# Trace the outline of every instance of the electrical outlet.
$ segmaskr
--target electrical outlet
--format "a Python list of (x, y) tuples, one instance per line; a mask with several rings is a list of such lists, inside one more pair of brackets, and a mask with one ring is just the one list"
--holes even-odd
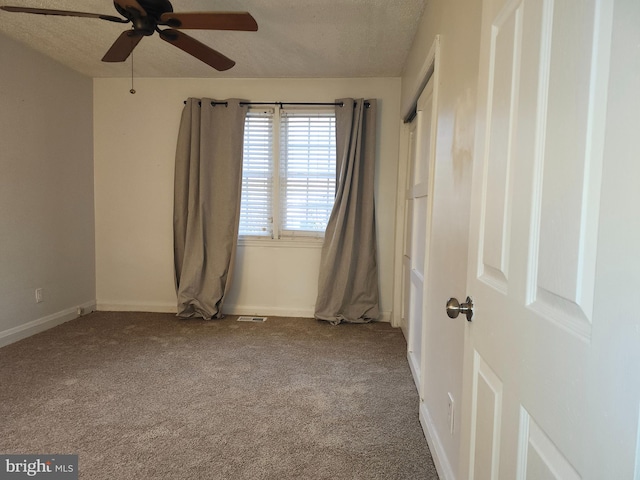
[(454, 433), (455, 420), (454, 415), (455, 410), (454, 407), (454, 400), (452, 395), (449, 391), (448, 394), (448, 418), (450, 433), (452, 436)]
[(35, 291), (35, 297), (36, 303), (44, 302), (43, 301), (43, 289), (41, 288), (37, 288)]

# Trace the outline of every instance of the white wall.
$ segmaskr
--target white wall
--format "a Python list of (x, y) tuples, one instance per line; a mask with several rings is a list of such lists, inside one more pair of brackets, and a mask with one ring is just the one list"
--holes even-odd
[[(385, 320), (390, 317), (392, 284), (396, 171), (398, 157), (400, 78), (367, 79), (145, 79), (135, 79), (136, 95), (129, 94), (130, 79), (94, 79), (94, 125), (96, 220), (96, 272), (98, 309), (176, 311), (172, 255), (173, 168), (177, 134), (183, 102), (187, 97), (208, 97), (220, 99), (238, 97), (253, 101), (328, 102), (341, 97), (379, 98), (379, 144), (376, 191), (378, 232), (381, 308)], [(312, 316), (316, 293), (320, 248), (314, 247), (257, 245), (253, 242), (240, 246), (233, 286), (225, 305), (225, 313)]]
[(454, 397), (454, 419), (461, 419), (463, 361), (464, 353), (464, 320), (448, 320), (445, 311), (445, 303), (449, 297), (465, 298), (470, 205), (469, 196), (473, 160), (472, 156), (475, 128), (476, 90), (481, 19), (481, 2), (474, 0), (436, 0), (428, 2), (406, 64), (402, 80), (401, 102), (403, 116), (408, 109), (422, 80), (423, 66), (436, 36), (440, 36), (440, 52), (437, 86), (437, 128), (430, 242), (429, 261), (424, 299), (422, 377), (423, 390), (420, 411), (421, 420), (441, 478), (456, 478), (461, 440), (459, 421), (452, 436), (449, 431), (448, 412), (448, 393)]
[[(0, 346), (75, 317), (78, 305), (90, 310), (95, 303), (92, 122), (92, 81), (0, 34), (0, 177), (0, 306)], [(35, 288), (43, 288), (43, 303), (35, 303)]]

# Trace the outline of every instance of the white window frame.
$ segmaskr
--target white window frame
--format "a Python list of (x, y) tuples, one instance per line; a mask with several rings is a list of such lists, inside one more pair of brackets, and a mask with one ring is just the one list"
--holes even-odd
[[(272, 150), (272, 163), (271, 172), (272, 176), (271, 209), (271, 234), (264, 235), (256, 234), (241, 234), (238, 241), (242, 244), (250, 244), (254, 243), (263, 245), (270, 242), (280, 245), (284, 243), (294, 243), (298, 246), (308, 245), (313, 246), (320, 246), (324, 237), (324, 232), (291, 230), (284, 230), (281, 224), (281, 216), (283, 207), (281, 184), (282, 177), (281, 166), (282, 161), (281, 156), (281, 125), (283, 113), (302, 114), (335, 114), (334, 107), (313, 108), (308, 107), (300, 108), (281, 108), (249, 107), (249, 111), (266, 113), (272, 115), (272, 140), (271, 144)], [(335, 175), (335, 162), (333, 168)]]

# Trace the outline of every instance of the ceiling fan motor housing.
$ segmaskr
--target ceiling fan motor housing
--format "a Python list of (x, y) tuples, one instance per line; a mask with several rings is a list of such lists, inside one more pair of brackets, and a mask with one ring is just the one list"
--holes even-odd
[(152, 35), (155, 31), (157, 24), (155, 20), (148, 16), (137, 16), (131, 19), (133, 27), (136, 32), (146, 36)]
[(162, 14), (173, 12), (172, 4), (167, 0), (137, 0), (137, 4), (144, 10), (140, 11), (135, 7), (136, 2), (130, 2), (114, 0), (114, 5), (116, 9), (121, 15), (130, 20), (133, 24), (134, 30), (142, 35), (149, 36), (155, 32), (156, 28)]

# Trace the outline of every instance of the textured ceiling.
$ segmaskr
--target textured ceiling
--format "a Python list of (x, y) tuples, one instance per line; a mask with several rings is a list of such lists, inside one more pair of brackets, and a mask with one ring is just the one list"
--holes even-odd
[[(155, 34), (142, 40), (134, 52), (134, 74), (141, 77), (367, 77), (400, 76), (426, 0), (173, 0), (172, 4), (175, 12), (204, 11), (249, 11), (260, 25), (258, 32), (202, 31), (184, 31), (236, 61), (236, 66), (225, 72), (218, 72), (164, 41)], [(100, 59), (123, 30), (129, 26), (95, 19), (35, 15), (0, 11), (0, 32), (32, 47), (83, 74), (93, 77), (124, 77), (131, 74), (131, 63), (102, 63)], [(111, 0), (0, 0), (2, 5), (68, 10), (117, 15)]]

